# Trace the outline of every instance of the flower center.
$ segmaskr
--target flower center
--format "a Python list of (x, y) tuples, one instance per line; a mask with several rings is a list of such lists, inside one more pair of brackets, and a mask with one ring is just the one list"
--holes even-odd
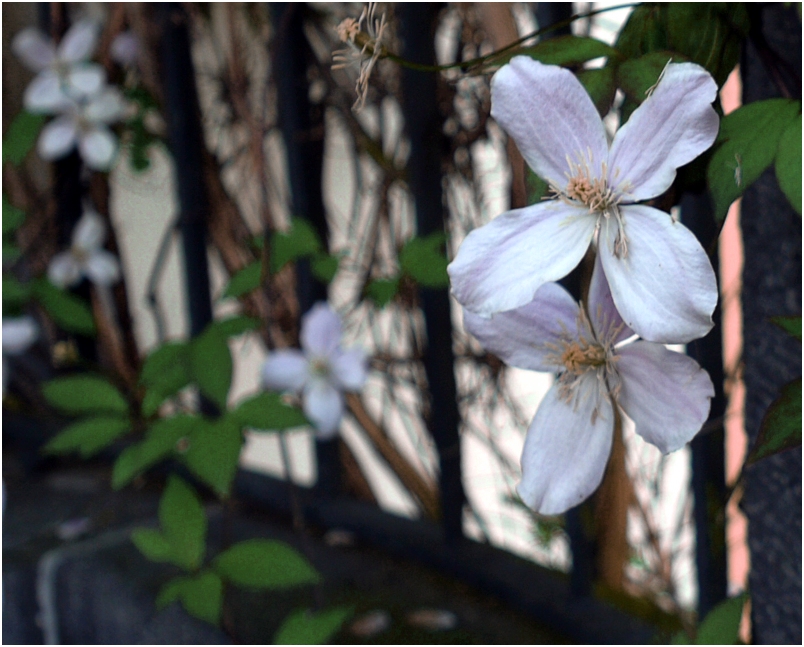
[(74, 258), (78, 263), (79, 265), (84, 266), (87, 262), (89, 258), (89, 252), (85, 249), (77, 245), (73, 245), (71, 248), (71, 253)]
[(583, 340), (579, 342), (568, 342), (561, 356), (561, 360), (568, 372), (576, 376), (580, 375), (589, 370), (595, 368), (605, 365), (607, 360), (607, 354), (605, 350), (602, 346), (595, 344), (588, 344)]
[(310, 363), (310, 373), (316, 377), (327, 378), (330, 374), (331, 370), (329, 362), (326, 358), (313, 358)]

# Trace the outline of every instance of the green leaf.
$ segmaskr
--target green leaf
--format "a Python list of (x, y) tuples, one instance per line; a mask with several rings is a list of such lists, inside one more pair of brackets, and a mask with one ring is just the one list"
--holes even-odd
[(121, 393), (103, 377), (90, 375), (75, 375), (53, 379), (44, 383), (42, 389), (45, 398), (53, 407), (70, 414), (80, 414), (92, 412), (112, 412), (124, 415), (128, 413), (128, 404)]
[(666, 27), (667, 19), (667, 3), (645, 3), (634, 8), (625, 24), (620, 31), (615, 47), (626, 58), (633, 59), (657, 50), (668, 49), (668, 44)]
[(446, 241), (446, 237), (443, 232), (435, 232), (425, 237), (416, 237), (407, 242), (400, 252), (399, 259), (402, 270), (409, 276), (422, 286), (434, 288), (443, 288), (449, 285), (447, 270), (448, 261), (442, 250)]
[(302, 585), (319, 583), (321, 576), (306, 558), (289, 545), (279, 541), (263, 539), (251, 539), (233, 545), (215, 558), (212, 567), (226, 580), (245, 587), (274, 589), (283, 589)]
[(131, 427), (130, 419), (106, 416), (100, 416), (80, 420), (69, 425), (62, 431), (50, 440), (43, 448), (44, 452), (50, 454), (68, 453), (77, 450), (83, 458), (88, 458), (95, 454), (129, 431)]
[(333, 636), (338, 632), (343, 624), (353, 613), (353, 609), (349, 607), (337, 607), (315, 613), (308, 609), (300, 609), (293, 612), (285, 619), (274, 637), (274, 644), (300, 644), (328, 644)]
[(775, 160), (775, 172), (780, 187), (798, 214), (802, 215), (802, 118), (800, 114), (793, 119), (781, 136)]
[(96, 335), (96, 329), (91, 309), (83, 300), (53, 285), (46, 278), (41, 278), (32, 283), (32, 295), (40, 303), (57, 325), (66, 331), (91, 336)]
[(223, 293), (221, 298), (234, 297), (238, 297), (248, 293), (256, 289), (260, 286), (261, 280), (262, 262), (258, 260), (248, 265), (239, 271), (230, 279), (229, 283)]
[(545, 64), (566, 66), (575, 65), (600, 57), (619, 57), (617, 50), (603, 42), (589, 37), (581, 36), (567, 35), (544, 40), (533, 46), (524, 48), (511, 54), (511, 57), (521, 54), (528, 56)]
[(14, 231), (20, 227), (24, 221), (25, 217), (25, 213), (11, 204), (6, 194), (2, 194), (2, 233), (5, 235)]
[(139, 382), (166, 397), (172, 395), (190, 383), (191, 379), (189, 368), (189, 353), (188, 344), (183, 342), (166, 342), (150, 353), (142, 365)]
[(707, 171), (708, 185), (714, 199), (715, 216), (720, 222), (724, 219), (732, 202), (741, 196), (745, 190), (768, 168), (775, 158), (782, 135), (800, 111), (800, 103), (784, 99), (770, 99), (745, 105), (722, 119), (718, 140), (722, 142), (712, 156)]
[(279, 430), (308, 425), (308, 422), (302, 411), (283, 402), (279, 394), (272, 392), (264, 392), (240, 402), (230, 413), (229, 417), (237, 422), (240, 427), (247, 427), (260, 430)]
[(189, 436), (189, 445), (182, 458), (187, 467), (200, 479), (207, 484), (222, 498), (228, 497), (237, 468), (243, 439), (239, 426), (227, 416), (213, 421), (207, 420), (199, 420), (199, 424), (194, 427)]
[(609, 111), (611, 107), (616, 93), (615, 68), (611, 66), (600, 68), (580, 71), (577, 75), (578, 80), (580, 81), (592, 99), (598, 112), (601, 116), (605, 116)]
[(287, 233), (276, 231), (272, 237), (270, 265), (271, 273), (274, 274), (280, 270), (289, 262), (308, 256), (315, 255), (322, 250), (322, 245), (317, 233), (310, 222), (302, 218), (293, 217), (291, 221), (291, 227)]
[(738, 640), (740, 623), (743, 609), (747, 596), (743, 594), (722, 602), (709, 612), (699, 626), (694, 644), (736, 644)]
[(782, 387), (781, 395), (770, 406), (761, 424), (759, 434), (754, 446), (746, 460), (746, 464), (752, 464), (762, 459), (790, 448), (797, 447), (802, 444), (802, 379), (800, 378)]
[(156, 598), (156, 605), (158, 609), (163, 608), (175, 600), (180, 601), (188, 613), (206, 622), (218, 626), (220, 622), (223, 598), (223, 584), (219, 576), (207, 569), (194, 576), (179, 576), (166, 583)]
[(533, 172), (530, 168), (526, 166), (525, 176), (528, 204), (538, 204), (544, 198), (550, 194), (550, 188), (548, 183)]
[(685, 60), (676, 53), (665, 50), (659, 50), (638, 58), (625, 61), (618, 66), (616, 71), (617, 85), (624, 91), (628, 98), (640, 105), (647, 97), (650, 89), (658, 83), (660, 77), (668, 62), (680, 62)]
[(145, 393), (140, 407), (142, 416), (148, 418), (156, 414), (162, 404), (168, 397), (158, 391), (153, 389), (148, 389)]
[(375, 303), (378, 307), (383, 308), (395, 297), (398, 291), (400, 278), (397, 277), (392, 279), (377, 279), (369, 281), (365, 288), (365, 295)]
[(30, 290), (28, 285), (23, 284), (11, 275), (4, 274), (2, 278), (2, 296), (3, 304), (7, 304), (13, 306), (18, 306), (27, 302), (30, 296)]
[(195, 570), (201, 565), (206, 549), (207, 518), (204, 509), (194, 489), (177, 476), (171, 475), (161, 499), (158, 513), (163, 535), (171, 547), (171, 553), (167, 560), (187, 570)]
[(2, 259), (4, 264), (8, 263), (12, 263), (20, 257), (22, 253), (19, 247), (12, 243), (3, 242), (2, 253)]
[(224, 337), (230, 337), (237, 336), (246, 332), (259, 329), (261, 325), (261, 321), (257, 318), (240, 315), (212, 322), (209, 327), (218, 330)]
[(208, 397), (224, 412), (226, 408), (228, 392), (231, 384), (233, 365), (227, 338), (214, 326), (210, 326), (196, 338), (192, 342), (190, 348), (190, 373), (194, 382), (198, 385), (202, 393)]
[(14, 166), (19, 166), (33, 146), (46, 119), (45, 115), (33, 114), (23, 109), (14, 119), (9, 126), (2, 143), (2, 163), (9, 162)]
[(311, 265), (311, 271), (314, 276), (322, 282), (327, 284), (332, 281), (338, 270), (340, 261), (339, 257), (323, 253), (319, 253), (312, 258)]
[(772, 322), (787, 332), (798, 341), (802, 341), (802, 316), (777, 316), (770, 318)]
[(143, 441), (125, 449), (115, 462), (112, 477), (112, 485), (114, 489), (120, 489), (132, 480), (136, 476), (162, 460), (173, 454), (177, 443), (181, 438), (188, 437), (192, 430), (203, 420), (195, 416), (179, 414), (170, 418), (160, 419), (150, 427)]
[(147, 528), (138, 528), (132, 531), (131, 539), (140, 552), (152, 561), (161, 562), (172, 561), (172, 546), (165, 536), (158, 530)]

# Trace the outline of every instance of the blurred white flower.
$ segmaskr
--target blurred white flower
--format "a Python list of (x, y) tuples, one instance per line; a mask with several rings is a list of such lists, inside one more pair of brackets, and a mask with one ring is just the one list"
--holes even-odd
[(129, 30), (118, 34), (114, 39), (110, 46), (110, 55), (113, 60), (122, 66), (127, 67), (135, 66), (140, 53), (140, 45), (139, 40), (135, 34)]
[(99, 286), (109, 286), (119, 280), (120, 270), (118, 259), (111, 253), (102, 248), (106, 235), (106, 227), (100, 215), (92, 209), (85, 209), (73, 232), (71, 248), (54, 256), (48, 267), (48, 277), (53, 284), (63, 288), (74, 286), (85, 277)]
[(32, 317), (28, 316), (4, 318), (2, 322), (2, 343), (3, 363), (2, 386), (4, 394), (9, 374), (9, 368), (5, 360), (6, 356), (18, 356), (25, 352), (34, 342), (38, 336), (38, 326)]
[(60, 113), (70, 100), (76, 100), (93, 95), (101, 89), (107, 77), (102, 66), (87, 61), (96, 48), (99, 34), (99, 25), (93, 20), (83, 20), (74, 24), (66, 33), (57, 47), (39, 30), (32, 28), (23, 29), (14, 38), (11, 45), (12, 52), (30, 69), (38, 74), (26, 89), (24, 96), (24, 106), (28, 111), (49, 114)]
[(303, 316), (300, 339), (302, 349), (282, 349), (270, 353), (262, 368), (262, 376), (265, 387), (272, 390), (290, 391), (302, 394), (302, 407), (305, 414), (316, 427), (320, 438), (331, 438), (336, 434), (344, 409), (343, 391), (357, 391), (363, 386), (367, 376), (367, 358), (361, 349), (343, 350), (340, 345), (342, 330), (340, 319), (327, 303), (319, 302)]

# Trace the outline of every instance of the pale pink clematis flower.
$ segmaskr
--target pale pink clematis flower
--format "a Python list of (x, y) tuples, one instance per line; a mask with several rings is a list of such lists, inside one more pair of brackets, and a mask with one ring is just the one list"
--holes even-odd
[(355, 348), (347, 350), (341, 348), (342, 327), (340, 319), (327, 303), (319, 302), (303, 316), (300, 337), (302, 350), (284, 349), (271, 352), (262, 367), (262, 376), (265, 387), (272, 390), (297, 392), (302, 394), (302, 407), (305, 414), (318, 430), (318, 436), (324, 439), (333, 437), (337, 432), (344, 408), (343, 392), (361, 390), (367, 376), (367, 358), (363, 351)]
[(38, 74), (25, 91), (24, 104), (29, 111), (50, 114), (61, 112), (64, 108), (65, 102), (90, 96), (99, 91), (106, 81), (106, 75), (102, 66), (88, 61), (97, 46), (100, 25), (91, 20), (83, 20), (74, 24), (66, 33), (57, 47), (39, 30), (32, 28), (23, 29), (14, 37), (11, 47), (16, 56), (30, 69)]
[(616, 406), (634, 422), (638, 434), (665, 453), (681, 449), (701, 428), (707, 418), (715, 389), (707, 373), (689, 356), (668, 350), (664, 345), (635, 339), (633, 331), (624, 323), (614, 303), (599, 257), (589, 287), (588, 308), (578, 304), (560, 285), (550, 282), (540, 287), (531, 303), (486, 319), (465, 309), (464, 324), (483, 346), (511, 365), (524, 369), (558, 373), (557, 379), (542, 401), (528, 430), (521, 461), (523, 478), (517, 490), (523, 501), (536, 512), (547, 515), (562, 513), (586, 499), (601, 483), (611, 450)]
[(36, 340), (39, 334), (38, 326), (32, 317), (26, 316), (2, 318), (2, 343), (3, 363), (2, 386), (4, 395), (9, 375), (10, 369), (6, 361), (6, 356), (17, 356), (23, 354)]
[(706, 253), (692, 233), (666, 213), (640, 203), (660, 195), (672, 185), (678, 168), (694, 159), (714, 143), (720, 123), (711, 104), (717, 93), (717, 85), (705, 69), (693, 63), (669, 64), (652, 92), (617, 133), (609, 147), (604, 125), (584, 87), (570, 71), (518, 55), (496, 73), (492, 81), (492, 115), (513, 139), (532, 170), (550, 184), (556, 199), (504, 213), (468, 235), (448, 269), (454, 295), (465, 308), (485, 317), (528, 304), (543, 284), (560, 279), (576, 267), (594, 241), (616, 305), (627, 325), (649, 341), (680, 344), (705, 335), (711, 328), (718, 293), (715, 276)]
[(85, 277), (98, 286), (110, 286), (119, 280), (120, 270), (118, 259), (110, 252), (102, 248), (106, 237), (106, 226), (101, 216), (91, 208), (85, 210), (73, 231), (71, 248), (54, 256), (48, 267), (48, 277), (53, 284), (63, 288), (74, 286)]

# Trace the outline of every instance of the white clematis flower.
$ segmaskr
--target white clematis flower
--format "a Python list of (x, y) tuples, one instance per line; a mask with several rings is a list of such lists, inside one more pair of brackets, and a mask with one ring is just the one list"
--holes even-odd
[(30, 69), (38, 74), (27, 88), (24, 97), (24, 105), (29, 111), (50, 114), (61, 112), (68, 101), (77, 100), (95, 94), (105, 84), (106, 76), (103, 66), (88, 62), (97, 45), (100, 25), (91, 20), (83, 20), (74, 24), (66, 33), (57, 47), (39, 29), (27, 28), (19, 32), (12, 41), (11, 50)]
[(623, 321), (615, 305), (601, 262), (598, 258), (589, 290), (587, 310), (556, 283), (543, 284), (529, 304), (487, 319), (465, 309), (464, 326), (487, 348), (513, 367), (558, 373), (557, 379), (541, 403), (527, 433), (521, 461), (523, 475), (517, 490), (525, 503), (540, 514), (560, 514), (586, 499), (601, 483), (611, 450), (616, 406), (635, 422), (636, 432), (666, 454), (681, 448), (700, 430), (708, 416), (714, 387), (707, 373), (692, 358), (648, 341), (633, 341), (633, 332)]
[(2, 324), (2, 341), (3, 363), (2, 386), (4, 394), (9, 375), (9, 367), (5, 360), (6, 356), (17, 356), (22, 354), (35, 342), (39, 333), (37, 323), (29, 316), (3, 318)]
[(262, 376), (265, 387), (272, 390), (297, 392), (302, 394), (302, 407), (306, 416), (317, 428), (319, 437), (324, 439), (333, 437), (337, 432), (344, 408), (343, 392), (360, 390), (367, 378), (367, 357), (361, 349), (344, 350), (340, 346), (342, 331), (340, 319), (327, 303), (319, 302), (303, 316), (300, 337), (302, 350), (292, 349), (282, 349), (270, 353), (262, 368)]
[(108, 126), (122, 118), (125, 111), (123, 96), (117, 88), (108, 87), (84, 101), (69, 101), (62, 106), (62, 113), (44, 127), (38, 141), (38, 151), (42, 158), (48, 160), (55, 160), (67, 156), (77, 145), (80, 154), (87, 166), (95, 170), (107, 170), (113, 162), (118, 148), (117, 139)]
[(528, 304), (542, 285), (562, 278), (577, 266), (594, 240), (616, 305), (627, 325), (650, 342), (681, 343), (704, 336), (713, 326), (712, 315), (718, 298), (716, 279), (707, 255), (693, 234), (666, 213), (638, 202), (659, 196), (672, 185), (677, 168), (693, 160), (714, 143), (720, 123), (712, 105), (717, 93), (716, 83), (704, 69), (692, 63), (669, 64), (655, 88), (608, 145), (605, 127), (584, 87), (570, 71), (518, 55), (496, 73), (492, 81), (492, 115), (511, 136), (532, 170), (549, 183), (557, 199), (506, 212), (468, 235), (448, 269), (454, 295), (464, 307), (485, 317)]
[(119, 280), (120, 270), (118, 259), (102, 247), (106, 237), (106, 228), (102, 217), (92, 209), (85, 209), (73, 232), (71, 248), (54, 256), (48, 267), (48, 277), (53, 284), (63, 288), (74, 286), (85, 277), (99, 286), (110, 286)]

